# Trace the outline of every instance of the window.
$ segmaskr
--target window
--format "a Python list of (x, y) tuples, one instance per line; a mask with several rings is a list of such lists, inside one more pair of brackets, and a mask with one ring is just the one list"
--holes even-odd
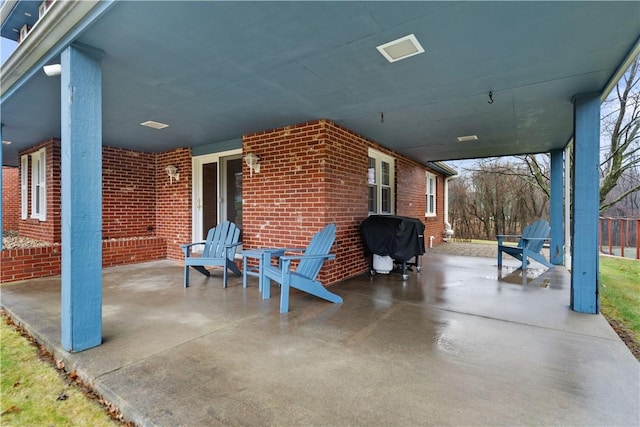
[(25, 220), (28, 216), (28, 175), (29, 171), (28, 166), (28, 160), (29, 158), (26, 154), (21, 157), (21, 167), (20, 171), (21, 187), (21, 219)]
[(394, 208), (394, 159), (377, 151), (370, 149), (368, 161), (368, 208), (369, 214), (393, 214)]
[(31, 195), (32, 199), (31, 208), (31, 217), (42, 221), (46, 221), (46, 149), (44, 148), (32, 154), (31, 155)]
[(436, 216), (436, 176), (426, 171), (426, 207), (425, 216)]

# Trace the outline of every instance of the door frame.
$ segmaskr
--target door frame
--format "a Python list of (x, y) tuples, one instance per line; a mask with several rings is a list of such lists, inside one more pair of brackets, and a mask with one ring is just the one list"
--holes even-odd
[(219, 222), (226, 219), (226, 201), (223, 197), (226, 193), (226, 166), (222, 161), (223, 158), (232, 157), (237, 157), (242, 155), (242, 149), (229, 150), (192, 157), (192, 242), (202, 241), (203, 230), (202, 229), (202, 213), (201, 204), (203, 188), (202, 165), (209, 163), (218, 163), (218, 201), (217, 205)]

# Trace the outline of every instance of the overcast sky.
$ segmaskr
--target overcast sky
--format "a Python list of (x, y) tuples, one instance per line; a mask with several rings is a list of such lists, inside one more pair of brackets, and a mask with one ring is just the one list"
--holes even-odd
[(1, 38), (0, 54), (1, 58), (0, 63), (4, 63), (14, 50), (17, 45), (18, 44), (14, 41), (9, 39), (3, 38)]

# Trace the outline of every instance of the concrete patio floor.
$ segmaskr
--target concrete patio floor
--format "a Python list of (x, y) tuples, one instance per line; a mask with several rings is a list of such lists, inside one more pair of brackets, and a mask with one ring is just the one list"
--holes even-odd
[(423, 269), (403, 283), (399, 275), (363, 275), (330, 288), (345, 299), (341, 306), (293, 291), (289, 314), (279, 314), (279, 291), (274, 286), (271, 300), (260, 300), (255, 277), (249, 279), (250, 288), (242, 289), (241, 278), (233, 277), (227, 290), (222, 288), (220, 270), (209, 278), (193, 273), (190, 288), (182, 288), (182, 266), (169, 260), (104, 269), (103, 279), (103, 345), (80, 353), (66, 353), (60, 347), (60, 277), (37, 279), (2, 286), (1, 304), (12, 316), (107, 399), (119, 406), (126, 418), (144, 426), (278, 425), (283, 426), (315, 425), (328, 426), (360, 425), (393, 426), (432, 425), (640, 425), (640, 365), (602, 316), (575, 313), (568, 308), (570, 275), (562, 266), (543, 273), (538, 269), (523, 279), (515, 261), (509, 260), (499, 276), (495, 258), (467, 257), (429, 253), (423, 257)]

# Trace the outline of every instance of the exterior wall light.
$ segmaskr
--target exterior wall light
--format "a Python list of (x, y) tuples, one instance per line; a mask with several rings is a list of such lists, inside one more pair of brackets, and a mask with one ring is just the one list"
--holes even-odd
[(43, 68), (44, 73), (49, 77), (57, 76), (61, 75), (62, 69), (62, 68), (61, 64), (53, 64), (49, 65), (45, 65)]
[(165, 170), (170, 178), (171, 185), (173, 182), (174, 177), (176, 181), (179, 181), (179, 174), (175, 165), (168, 165), (165, 169)]
[(250, 170), (250, 174), (252, 177), (253, 172), (260, 173), (260, 169), (259, 158), (256, 154), (250, 152), (244, 156), (244, 159), (246, 163)]

